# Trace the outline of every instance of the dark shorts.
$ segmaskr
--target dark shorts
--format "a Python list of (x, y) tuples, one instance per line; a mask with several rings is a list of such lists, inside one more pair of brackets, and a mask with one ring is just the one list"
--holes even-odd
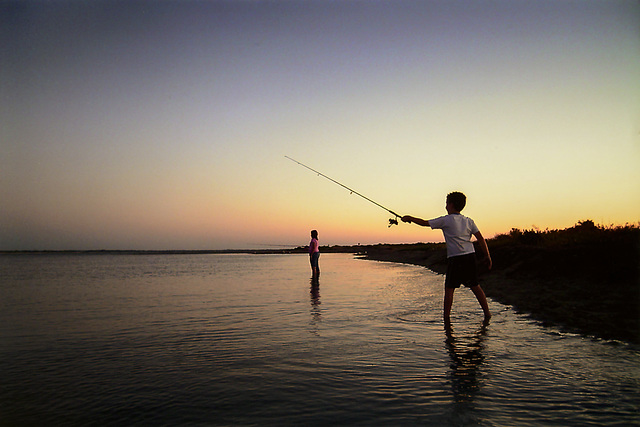
[(319, 258), (320, 254), (319, 252), (316, 252), (310, 255), (310, 259), (311, 267), (318, 267)]
[(448, 258), (448, 264), (445, 282), (445, 288), (459, 288), (461, 284), (471, 288), (478, 285), (476, 261), (475, 253), (467, 254)]

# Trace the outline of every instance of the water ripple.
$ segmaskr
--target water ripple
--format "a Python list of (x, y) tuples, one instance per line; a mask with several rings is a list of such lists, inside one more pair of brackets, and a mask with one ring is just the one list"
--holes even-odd
[(463, 288), (455, 294), (452, 329), (445, 329), (441, 323), (442, 278), (418, 267), (353, 260), (349, 255), (324, 255), (320, 285), (309, 281), (307, 259), (303, 256), (134, 256), (54, 257), (0, 258), (3, 281), (0, 286), (1, 392), (2, 423), (10, 425), (131, 425), (166, 424), (244, 425), (263, 424), (319, 425), (637, 425), (640, 406), (640, 352), (633, 346), (590, 339), (545, 328), (508, 307), (491, 302), (494, 317), (489, 325), (482, 325), (482, 314), (472, 294)]

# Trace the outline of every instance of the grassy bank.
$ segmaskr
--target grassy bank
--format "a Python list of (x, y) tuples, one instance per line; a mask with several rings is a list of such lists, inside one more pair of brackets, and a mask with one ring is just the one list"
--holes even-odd
[[(557, 326), (565, 330), (604, 338), (640, 343), (640, 228), (636, 225), (602, 227), (588, 220), (564, 230), (512, 230), (508, 233), (487, 240), (494, 264), (492, 271), (481, 270), (481, 284), (489, 297), (504, 304), (510, 305), (544, 324)], [(370, 259), (423, 265), (439, 273), (444, 273), (446, 268), (446, 250), (443, 244), (414, 244), (410, 245), (378, 245), (361, 247), (360, 251)]]

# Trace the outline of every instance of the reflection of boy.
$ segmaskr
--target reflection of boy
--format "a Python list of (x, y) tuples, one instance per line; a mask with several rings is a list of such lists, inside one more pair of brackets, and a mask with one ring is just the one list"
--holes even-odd
[(318, 277), (320, 273), (319, 266), (319, 258), (320, 254), (319, 251), (318, 234), (317, 230), (311, 230), (311, 240), (309, 246), (310, 262), (313, 276)]
[(421, 226), (428, 226), (434, 229), (442, 229), (445, 239), (447, 250), (448, 265), (445, 282), (444, 311), (444, 320), (446, 324), (450, 324), (450, 315), (455, 289), (463, 284), (472, 290), (484, 312), (485, 322), (490, 319), (491, 315), (485, 295), (478, 282), (474, 247), (470, 237), (475, 236), (488, 264), (488, 268), (491, 269), (492, 263), (489, 251), (485, 240), (472, 219), (460, 214), (466, 203), (466, 196), (459, 192), (453, 192), (447, 195), (446, 208), (448, 215), (429, 220), (408, 216), (401, 217), (403, 222), (413, 222)]

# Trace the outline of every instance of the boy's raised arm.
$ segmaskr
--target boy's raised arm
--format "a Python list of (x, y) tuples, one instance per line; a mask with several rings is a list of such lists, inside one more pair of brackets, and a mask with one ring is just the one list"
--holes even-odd
[(419, 218), (408, 215), (401, 217), (401, 221), (408, 223), (414, 223), (421, 226), (426, 226), (424, 227), (430, 226), (429, 222), (430, 221)]

